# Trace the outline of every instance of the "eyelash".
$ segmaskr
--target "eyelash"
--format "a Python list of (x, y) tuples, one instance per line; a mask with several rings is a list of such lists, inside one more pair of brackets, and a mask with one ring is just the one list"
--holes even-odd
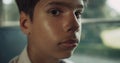
[[(57, 8), (53, 8), (53, 9), (48, 10), (48, 13), (53, 16), (60, 16), (61, 14), (62, 12), (63, 14), (63, 11)], [(75, 13), (76, 18), (79, 19), (82, 13), (80, 10), (76, 10)]]
[(58, 16), (62, 13), (64, 12), (59, 9), (55, 8), (51, 9), (47, 12), (53, 16)]
[(75, 13), (76, 17), (79, 19), (82, 13), (80, 10), (77, 10)]

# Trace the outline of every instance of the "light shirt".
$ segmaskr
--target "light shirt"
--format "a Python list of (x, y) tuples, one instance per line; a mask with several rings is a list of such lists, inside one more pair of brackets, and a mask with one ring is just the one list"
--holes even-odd
[(18, 56), (17, 56), (10, 61), (9, 63), (31, 63), (31, 62), (28, 56), (27, 50), (26, 46), (22, 53)]
[[(31, 62), (28, 55), (27, 51), (27, 47), (25, 47), (22, 53), (18, 56), (17, 56), (10, 61), (9, 63), (31, 63)], [(73, 62), (66, 59), (65, 59), (60, 62), (61, 63), (73, 63)]]

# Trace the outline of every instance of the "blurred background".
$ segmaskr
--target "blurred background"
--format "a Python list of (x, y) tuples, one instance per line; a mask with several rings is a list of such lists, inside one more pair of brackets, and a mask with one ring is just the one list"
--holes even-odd
[[(73, 62), (78, 63), (115, 63), (120, 63), (120, 6), (120, 0), (89, 0), (89, 1), (82, 16), (82, 32), (81, 39), (80, 43), (78, 47), (75, 51), (72, 57), (70, 58)], [(26, 44), (27, 40), (26, 41), (26, 36), (20, 31), (19, 24), (19, 15), (17, 7), (14, 1), (15, 0), (0, 0), (0, 63), (8, 63), (9, 60), (20, 53)]]

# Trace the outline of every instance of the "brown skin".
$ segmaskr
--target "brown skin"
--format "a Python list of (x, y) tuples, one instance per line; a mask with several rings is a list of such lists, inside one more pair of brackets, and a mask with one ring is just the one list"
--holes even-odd
[(67, 40), (72, 39), (80, 40), (81, 22), (77, 20), (81, 19), (79, 18), (81, 17), (77, 17), (75, 13), (81, 13), (83, 9), (83, 1), (81, 0), (40, 0), (35, 7), (34, 11), (33, 20), (30, 19), (28, 15), (23, 12), (21, 12), (20, 17), (20, 26), (23, 32), (27, 35), (28, 39), (28, 55), (32, 63), (58, 63), (60, 59), (62, 59), (70, 57), (74, 49), (75, 48), (65, 48), (63, 44), (59, 44)]

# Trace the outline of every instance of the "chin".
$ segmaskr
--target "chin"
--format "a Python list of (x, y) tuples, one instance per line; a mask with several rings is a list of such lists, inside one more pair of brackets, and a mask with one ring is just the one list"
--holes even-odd
[(74, 53), (72, 52), (67, 52), (63, 53), (62, 52), (59, 56), (58, 54), (59, 57), (57, 58), (61, 59), (65, 59), (71, 57), (71, 55)]

